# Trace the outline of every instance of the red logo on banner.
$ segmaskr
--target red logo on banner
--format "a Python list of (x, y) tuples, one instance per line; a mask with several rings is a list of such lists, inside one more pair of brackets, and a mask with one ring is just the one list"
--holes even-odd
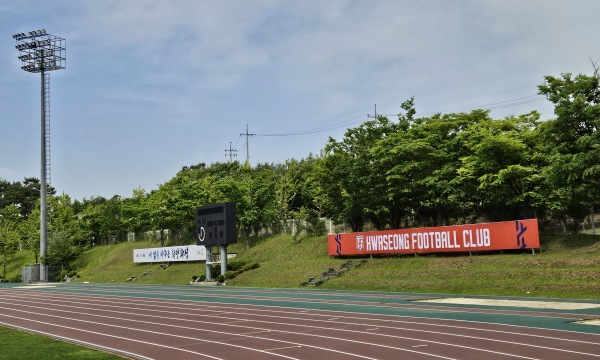
[(356, 235), (356, 248), (358, 252), (362, 252), (362, 251), (364, 247), (364, 238), (362, 235), (358, 235), (357, 237)]

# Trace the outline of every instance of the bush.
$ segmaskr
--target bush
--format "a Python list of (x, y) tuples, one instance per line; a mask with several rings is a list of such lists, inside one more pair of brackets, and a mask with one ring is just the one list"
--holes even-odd
[(227, 271), (226, 273), (225, 271), (224, 278), (227, 279), (231, 279), (236, 278), (234, 277), (238, 275), (238, 272), (236, 271)]
[(218, 275), (215, 279), (217, 282), (222, 283), (225, 279), (224, 275), (220, 274), (221, 275)]
[(196, 280), (201, 281), (205, 281), (206, 277), (207, 276), (203, 275), (198, 276), (194, 275), (193, 277), (192, 275), (192, 279), (195, 283)]
[(243, 267), (243, 266), (247, 263), (238, 261), (234, 261), (232, 262), (227, 264), (227, 266), (228, 270), (233, 271), (237, 271)]
[(68, 270), (64, 269), (62, 269), (59, 274), (56, 278), (55, 280), (58, 281), (64, 281), (66, 275), (68, 278)]
[(251, 262), (253, 263), (248, 263), (243, 266), (240, 270), (240, 272), (242, 272), (258, 268), (260, 266), (258, 262)]

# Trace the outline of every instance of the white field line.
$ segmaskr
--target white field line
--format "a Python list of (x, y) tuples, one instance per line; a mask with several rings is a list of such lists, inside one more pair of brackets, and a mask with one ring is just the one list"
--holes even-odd
[[(363, 341), (358, 341), (322, 335), (316, 335), (304, 332), (299, 333), (294, 331), (272, 330), (269, 328), (259, 328), (251, 326), (243, 326), (239, 323), (233, 324), (221, 323), (219, 325), (240, 328), (240, 327), (259, 331), (271, 330), (280, 333), (309, 336), (317, 336), (321, 338), (326, 338), (382, 347), (386, 347), (400, 350), (414, 352), (408, 349), (392, 347), (379, 344), (374, 344)], [(377, 336), (429, 343), (472, 350), (508, 356), (525, 359), (535, 359), (508, 353), (494, 351), (486, 349), (443, 342), (383, 334), (377, 334)], [(520, 343), (479, 337), (452, 334), (421, 330), (420, 332), (428, 333), (438, 335), (450, 335), (472, 339), (483, 340), (537, 348), (561, 352), (599, 357), (598, 355), (568, 350)], [(360, 331), (320, 326), (300, 325), (292, 325), (305, 328), (331, 331), (334, 330), (342, 332), (363, 334), (364, 332)], [(194, 330), (194, 328), (168, 324), (163, 324), (155, 322), (148, 322), (139, 320), (119, 318), (101, 315), (93, 315), (97, 317), (114, 319), (142, 323), (147, 323), (156, 324), (178, 328)], [(165, 316), (153, 315), (149, 315), (149, 311), (160, 312), (156, 310), (144, 310), (144, 317), (153, 317), (161, 319)], [(289, 326), (289, 323), (281, 323), (265, 321), (255, 321), (267, 324), (285, 325)], [(57, 310), (66, 313), (87, 315), (88, 313), (84, 312), (80, 313), (74, 311), (62, 310)], [(112, 313), (117, 313), (136, 316), (141, 314), (118, 311), (112, 311)], [(184, 322), (193, 320), (180, 318), (172, 318), (170, 319)], [(94, 308), (77, 307), (83, 310), (99, 310)], [(217, 331), (213, 329), (213, 332), (232, 335), (229, 333)], [(218, 319), (223, 317), (222, 316), (214, 316)], [(240, 320), (237, 317), (230, 320)], [(236, 334), (239, 336), (247, 336), (242, 334)], [(336, 325), (338, 322), (331, 321)], [(433, 354), (427, 354), (431, 356), (436, 356)], [(71, 305), (70, 309), (75, 308)], [(192, 322), (197, 323), (197, 321)]]

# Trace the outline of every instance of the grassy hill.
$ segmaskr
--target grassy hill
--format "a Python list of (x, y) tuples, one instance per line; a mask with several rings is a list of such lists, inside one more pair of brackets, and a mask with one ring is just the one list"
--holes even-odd
[[(362, 265), (324, 283), (318, 288), (435, 293), (456, 293), (465, 294), (579, 298), (600, 299), (600, 237), (587, 235), (571, 235), (567, 236), (541, 236), (542, 253), (520, 252), (468, 255), (448, 255), (365, 257), (367, 261)], [(227, 281), (228, 286), (273, 287), (298, 287), (311, 276), (318, 276), (329, 268), (339, 269), (340, 265), (349, 260), (328, 257), (326, 237), (295, 239), (287, 235), (277, 235), (259, 241), (248, 249), (241, 244), (229, 245), (228, 252), (238, 254), (230, 263), (241, 263), (258, 262), (261, 267), (243, 273)], [(133, 276), (138, 277), (137, 283), (188, 284), (193, 275), (203, 275), (205, 270), (205, 263), (175, 263), (163, 270), (158, 264), (133, 264), (132, 250), (136, 248), (158, 247), (157, 242), (136, 242), (94, 247), (87, 251), (73, 264), (81, 277), (78, 281), (123, 283)], [(20, 255), (11, 264), (18, 260), (23, 261), (25, 255)]]

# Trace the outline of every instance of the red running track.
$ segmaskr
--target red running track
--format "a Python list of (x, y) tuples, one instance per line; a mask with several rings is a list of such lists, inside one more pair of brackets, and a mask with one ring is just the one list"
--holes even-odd
[(598, 326), (576, 325), (571, 321), (600, 317), (598, 309), (564, 311), (414, 303), (415, 298), (432, 297), (415, 294), (356, 292), (336, 292), (283, 289), (266, 289), (84, 284), (76, 285), (63, 284), (50, 287), (0, 287), (0, 325), (13, 327), (113, 352), (129, 358), (142, 359), (240, 359), (245, 360), (262, 359), (462, 359), (600, 359), (600, 338)]

